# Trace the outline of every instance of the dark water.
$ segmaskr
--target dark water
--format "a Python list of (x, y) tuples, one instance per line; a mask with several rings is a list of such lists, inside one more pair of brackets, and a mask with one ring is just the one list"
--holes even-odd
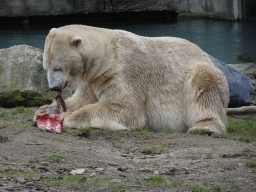
[[(244, 52), (256, 53), (256, 25), (246, 23), (203, 19), (182, 18), (175, 22), (143, 21), (139, 22), (131, 21), (114, 22), (106, 21), (77, 22), (76, 24), (82, 24), (113, 29), (121, 29), (129, 31), (139, 35), (154, 37), (167, 36), (180, 37), (188, 40), (200, 46), (205, 51), (215, 57), (227, 63), (242, 63), (236, 60), (236, 56), (241, 53)], [(33, 46), (38, 48), (43, 49), (45, 39), (50, 29), (54, 27), (60, 27), (69, 23), (52, 23), (40, 24), (39, 25), (33, 24), (25, 26), (21, 25), (9, 25), (5, 26), (1, 23), (0, 32), (0, 48), (7, 48), (16, 45), (25, 44)]]

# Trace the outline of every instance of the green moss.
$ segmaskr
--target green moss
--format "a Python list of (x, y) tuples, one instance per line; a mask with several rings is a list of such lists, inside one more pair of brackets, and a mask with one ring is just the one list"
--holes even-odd
[(18, 107), (16, 106), (31, 107), (38, 107), (46, 104), (50, 104), (52, 101), (48, 99), (46, 99), (40, 94), (34, 91), (26, 91), (22, 92), (18, 90), (13, 91), (8, 93), (0, 93), (0, 107), (9, 108)]
[(0, 74), (3, 73), (4, 69), (4, 67), (0, 66)]
[(43, 62), (43, 56), (41, 55), (42, 56), (38, 56), (37, 59), (38, 60), (41, 62)]

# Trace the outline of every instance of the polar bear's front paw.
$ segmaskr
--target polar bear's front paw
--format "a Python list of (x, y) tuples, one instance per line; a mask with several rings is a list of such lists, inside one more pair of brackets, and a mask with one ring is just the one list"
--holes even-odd
[(211, 134), (214, 133), (223, 133), (223, 132), (220, 125), (219, 125), (215, 122), (212, 120), (207, 121), (209, 120), (205, 121), (203, 121), (196, 123), (193, 127), (189, 129), (187, 133), (191, 133), (193, 134), (200, 133), (198, 134), (203, 133)]
[(70, 112), (63, 112), (65, 113), (61, 113), (60, 116), (62, 116), (64, 119), (63, 126), (68, 127), (74, 127), (73, 124), (74, 126), (74, 121), (72, 117), (72, 113)]
[(60, 115), (65, 118), (64, 119), (63, 126), (67, 127), (76, 128), (80, 128), (87, 127), (89, 126), (86, 120), (84, 119), (85, 120), (80, 119), (82, 118), (81, 114), (80, 117), (77, 113), (73, 112), (65, 112), (61, 114)]

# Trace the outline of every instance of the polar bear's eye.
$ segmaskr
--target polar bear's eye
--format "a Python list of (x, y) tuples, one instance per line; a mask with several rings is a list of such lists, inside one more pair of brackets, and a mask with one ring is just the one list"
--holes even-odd
[(62, 68), (54, 68), (53, 70), (54, 72), (61, 71), (62, 71)]

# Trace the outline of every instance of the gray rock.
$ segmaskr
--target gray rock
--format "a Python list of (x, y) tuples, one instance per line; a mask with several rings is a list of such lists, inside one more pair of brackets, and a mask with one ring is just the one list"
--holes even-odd
[(119, 183), (123, 182), (119, 179), (114, 179), (109, 182), (115, 183)]
[(32, 178), (32, 181), (40, 181), (41, 180), (40, 176), (36, 176)]
[(96, 171), (99, 172), (103, 172), (104, 170), (104, 168), (96, 168)]
[(120, 171), (125, 172), (129, 169), (126, 167), (118, 167), (117, 170)]
[(49, 162), (41, 162), (41, 165), (44, 166), (48, 167), (49, 166)]
[[(14, 46), (6, 49), (0, 49), (0, 88), (1, 92), (11, 92), (17, 90), (23, 91), (28, 90), (34, 91), (39, 93), (44, 94), (49, 90), (48, 85), (47, 76), (47, 72), (43, 68), (43, 51), (37, 48), (31, 46), (25, 45)], [(71, 92), (65, 89), (63, 95), (67, 96), (71, 95)], [(53, 91), (52, 95), (54, 96), (55, 94)]]
[(46, 167), (39, 165), (35, 168), (41, 171), (42, 172), (49, 172), (49, 171)]
[(250, 76), (256, 77), (256, 64), (254, 63), (245, 63), (241, 64), (230, 64), (228, 65), (234, 68), (238, 71), (245, 75)]
[(19, 45), (15, 46), (5, 49), (0, 49), (0, 90), (3, 92), (7, 92), (17, 90), (22, 90), (20, 91), (28, 90), (32, 90), (41, 93), (48, 89), (48, 85), (46, 73), (43, 68), (42, 61), (43, 63), (43, 54), (42, 50), (26, 45)]
[(96, 176), (96, 173), (90, 173), (91, 178), (92, 177)]
[(26, 182), (26, 181), (24, 177), (17, 177), (17, 182), (21, 184), (27, 183)]

